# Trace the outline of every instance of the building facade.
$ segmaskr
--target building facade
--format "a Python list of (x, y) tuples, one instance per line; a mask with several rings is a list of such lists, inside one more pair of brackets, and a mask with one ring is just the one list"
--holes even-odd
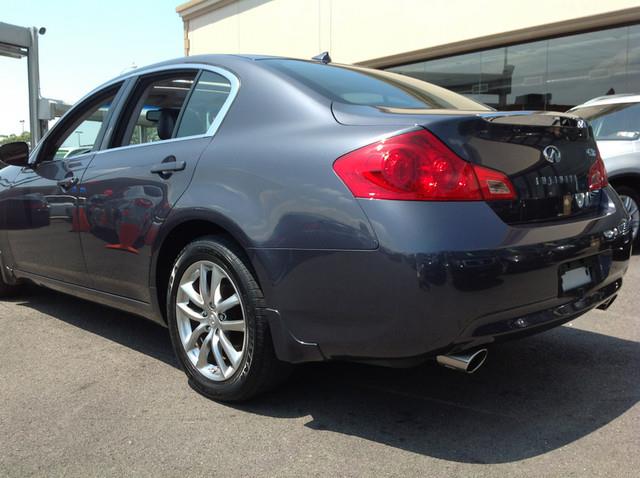
[(535, 109), (564, 110), (597, 96), (615, 93), (640, 93), (640, 1), (622, 0), (539, 0), (535, 1), (501, 0), (295, 0), (193, 0), (176, 8), (184, 22), (185, 54), (218, 53), (253, 53), (309, 58), (323, 51), (329, 51), (334, 62), (354, 64), (386, 69), (426, 80), (472, 97), (500, 109)]

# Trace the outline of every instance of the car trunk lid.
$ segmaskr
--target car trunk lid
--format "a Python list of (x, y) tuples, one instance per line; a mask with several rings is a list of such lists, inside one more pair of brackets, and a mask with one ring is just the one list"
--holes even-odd
[(503, 172), (508, 176), (519, 195), (516, 200), (493, 201), (488, 203), (506, 223), (515, 224), (566, 219), (597, 215), (601, 209), (602, 195), (600, 190), (590, 191), (588, 181), (589, 171), (596, 160), (597, 148), (592, 134), (586, 122), (580, 118), (567, 114), (553, 112), (488, 112), (448, 110), (407, 110), (340, 104), (334, 103), (333, 110), (337, 121), (344, 124), (391, 124), (408, 126), (415, 125), (428, 129), (462, 158), (472, 163)]

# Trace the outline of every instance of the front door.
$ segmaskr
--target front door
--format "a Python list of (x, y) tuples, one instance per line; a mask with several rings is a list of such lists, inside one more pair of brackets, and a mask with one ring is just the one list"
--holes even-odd
[(76, 107), (54, 128), (33, 153), (32, 166), (23, 168), (14, 181), (8, 194), (6, 221), (7, 235), (16, 269), (65, 282), (90, 286), (79, 238), (79, 234), (86, 222), (78, 207), (78, 185), (87, 167), (94, 155), (94, 147), (104, 132), (107, 116), (119, 87), (117, 85), (93, 96)]

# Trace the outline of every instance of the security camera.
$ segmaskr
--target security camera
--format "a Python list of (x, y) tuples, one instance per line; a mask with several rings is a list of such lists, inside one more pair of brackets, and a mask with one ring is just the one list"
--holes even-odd
[(38, 32), (40, 35), (44, 35), (46, 32), (46, 28), (44, 27), (40, 27), (38, 31)]

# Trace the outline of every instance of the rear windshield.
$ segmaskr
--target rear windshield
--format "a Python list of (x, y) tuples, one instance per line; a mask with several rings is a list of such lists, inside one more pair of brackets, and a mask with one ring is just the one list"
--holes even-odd
[(364, 68), (360, 68), (341, 65), (331, 65), (299, 60), (277, 59), (265, 59), (264, 62), (276, 70), (300, 82), (334, 101), (351, 104), (406, 109), (432, 109), (491, 110), (487, 106), (446, 89), (399, 74)]
[(640, 138), (640, 103), (618, 103), (612, 104), (588, 106), (573, 108), (570, 112), (587, 120), (591, 124), (596, 140), (636, 140)]

